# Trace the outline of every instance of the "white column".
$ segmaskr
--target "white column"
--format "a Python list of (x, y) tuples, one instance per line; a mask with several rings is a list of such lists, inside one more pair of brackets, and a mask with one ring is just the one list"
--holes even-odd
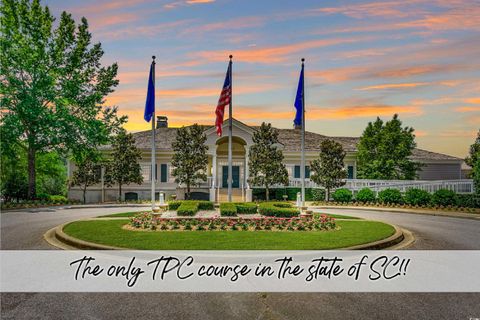
[(216, 153), (212, 155), (212, 184), (210, 190), (210, 201), (216, 202), (216, 198), (217, 178), (217, 157)]
[(247, 188), (245, 192), (245, 201), (248, 202), (252, 202), (252, 191), (248, 182), (249, 172), (249, 156), (248, 151), (249, 153), (249, 149), (248, 145), (244, 148), (246, 149), (245, 158), (245, 179)]

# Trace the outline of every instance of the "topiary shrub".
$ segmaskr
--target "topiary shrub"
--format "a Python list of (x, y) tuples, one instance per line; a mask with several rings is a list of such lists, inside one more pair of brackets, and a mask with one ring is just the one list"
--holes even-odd
[(391, 188), (380, 191), (378, 194), (378, 200), (383, 204), (402, 204), (403, 202), (403, 198), (401, 192), (397, 189), (389, 189)]
[(352, 200), (353, 196), (352, 192), (348, 189), (344, 188), (338, 188), (340, 189), (336, 189), (332, 196), (335, 202), (349, 202)]
[(415, 188), (412, 188), (407, 190), (404, 197), (405, 203), (412, 205), (419, 206), (423, 206), (428, 205), (431, 203), (432, 197), (430, 193), (424, 190)]
[(324, 201), (325, 199), (325, 189), (316, 188), (312, 188), (314, 189), (311, 189), (312, 201)]
[(203, 200), (200, 200), (196, 201), (198, 204), (199, 210), (214, 210), (214, 203), (210, 201)]
[(234, 203), (235, 207), (236, 205), (237, 213), (240, 214), (256, 214), (257, 212), (257, 207), (256, 203), (246, 202), (242, 202), (240, 203)]
[(168, 201), (168, 209), (173, 211), (178, 209), (182, 203), (182, 201), (178, 200), (174, 200), (172, 201)]
[(355, 199), (359, 202), (366, 203), (375, 201), (376, 197), (375, 193), (370, 189), (368, 188), (363, 188), (356, 194)]
[(199, 206), (198, 202), (192, 201), (185, 201), (181, 203), (177, 210), (177, 215), (182, 216), (194, 216), (199, 210)]
[(236, 216), (237, 214), (237, 206), (233, 203), (221, 203), (220, 206), (220, 212), (221, 216)]
[(457, 194), (457, 204), (459, 207), (470, 208), (480, 208), (480, 195), (472, 194)]
[(434, 204), (438, 206), (455, 206), (457, 203), (457, 195), (454, 191), (446, 189), (440, 189), (433, 193), (432, 200), (433, 204)]
[(294, 208), (291, 204), (287, 203), (277, 202), (263, 202), (265, 203), (260, 203), (258, 207), (258, 212), (263, 215), (266, 216), (283, 217), (287, 217), (287, 218), (296, 216), (300, 213), (298, 209)]

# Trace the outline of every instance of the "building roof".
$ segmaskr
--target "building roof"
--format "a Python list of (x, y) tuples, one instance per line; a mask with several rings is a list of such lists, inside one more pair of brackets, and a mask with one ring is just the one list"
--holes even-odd
[[(312, 132), (305, 132), (305, 145), (306, 151), (319, 151), (321, 143), (327, 139), (332, 139), (340, 143), (346, 152), (356, 152), (360, 137), (332, 137)], [(279, 134), (279, 140), (282, 144), (285, 152), (301, 152), (300, 137), (301, 131), (297, 129), (277, 129)], [(160, 151), (172, 151), (171, 146), (176, 137), (177, 128), (156, 128), (156, 148)], [(412, 153), (412, 159), (417, 160), (432, 160), (439, 161), (462, 160), (462, 159), (448, 155), (415, 148)], [(138, 132), (133, 133), (137, 147), (141, 149), (151, 149), (151, 130)], [(202, 126), (206, 130), (214, 126)], [(256, 130), (259, 126), (248, 126)], [(104, 148), (108, 149), (108, 145)]]

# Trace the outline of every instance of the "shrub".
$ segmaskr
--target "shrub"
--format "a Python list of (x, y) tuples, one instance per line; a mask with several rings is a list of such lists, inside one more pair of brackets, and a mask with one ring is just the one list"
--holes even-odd
[(340, 189), (336, 189), (332, 196), (335, 202), (349, 202), (352, 200), (353, 196), (352, 192), (348, 189), (344, 188), (338, 188)]
[(434, 193), (432, 197), (432, 201), (435, 205), (442, 206), (453, 206), (457, 204), (457, 196), (455, 192), (451, 190), (445, 189), (440, 189), (435, 192)]
[(374, 202), (376, 198), (375, 194), (371, 189), (367, 188), (362, 188), (356, 195), (356, 200), (363, 203), (372, 202)]
[(214, 203), (210, 201), (202, 200), (198, 200), (194, 202), (197, 202), (198, 204), (199, 210), (214, 210)]
[(177, 215), (182, 216), (193, 216), (197, 213), (199, 209), (199, 205), (198, 202), (192, 201), (187, 201), (189, 202), (184, 201), (178, 208), (177, 211)]
[(418, 205), (422, 206), (425, 205), (429, 205), (431, 202), (432, 197), (430, 193), (424, 190), (420, 189), (413, 188), (407, 190), (404, 198), (406, 203), (412, 205)]
[(397, 189), (387, 189), (380, 191), (378, 194), (378, 198), (381, 203), (386, 204), (399, 204), (403, 203), (403, 198), (401, 192)]
[(174, 200), (172, 201), (168, 201), (168, 206), (169, 210), (177, 210), (180, 206), (182, 203), (183, 202), (178, 200)]
[(236, 216), (237, 214), (237, 206), (233, 203), (221, 203), (220, 206), (220, 212), (221, 216)]
[(457, 205), (460, 207), (476, 208), (480, 208), (480, 196), (475, 194), (457, 194)]
[(299, 214), (299, 210), (295, 208), (292, 207), (291, 204), (284, 203), (278, 202), (267, 202), (259, 204), (258, 211), (261, 214), (265, 216), (284, 217), (288, 217), (288, 218), (296, 216)]
[(201, 210), (214, 210), (214, 203), (210, 201), (200, 200), (175, 200), (171, 201), (168, 201), (168, 206), (169, 210), (177, 210), (182, 204), (195, 203), (198, 205), (198, 209)]
[(257, 212), (257, 207), (256, 203), (247, 202), (243, 202), (241, 203), (234, 203), (236, 207), (237, 211), (237, 213), (242, 214), (256, 214)]
[(312, 201), (324, 201), (325, 199), (325, 189), (313, 188), (312, 190), (311, 188)]
[(36, 199), (41, 200), (48, 200), (50, 197), (51, 196), (45, 193), (37, 193), (36, 198)]
[(48, 197), (51, 202), (58, 203), (65, 203), (69, 200), (67, 198), (61, 195), (52, 195)]

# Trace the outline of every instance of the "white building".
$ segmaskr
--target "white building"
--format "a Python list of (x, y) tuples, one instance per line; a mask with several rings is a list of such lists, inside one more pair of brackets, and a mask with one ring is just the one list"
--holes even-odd
[[(214, 126), (204, 126), (207, 138), (208, 152), (208, 180), (192, 190), (199, 197), (223, 202), (227, 197), (228, 155), (228, 120), (223, 127), (224, 137), (218, 137)], [(155, 175), (157, 198), (159, 192), (163, 192), (167, 195), (176, 194), (178, 199), (183, 199), (185, 190), (175, 182), (172, 172), (171, 160), (173, 152), (171, 145), (176, 136), (177, 128), (169, 128), (166, 117), (158, 117), (156, 133), (156, 171)], [(258, 127), (250, 126), (233, 119), (233, 194), (235, 202), (249, 199), (247, 190), (253, 186), (248, 186), (247, 179), (249, 173), (248, 162), (248, 150), (253, 143), (252, 138), (253, 134)], [(449, 180), (462, 178), (461, 167), (463, 159), (419, 149), (415, 149), (411, 158), (424, 164), (423, 169), (419, 173), (419, 180)], [(356, 147), (359, 137), (329, 137), (311, 132), (306, 132), (305, 142), (306, 150), (306, 167), (307, 187), (315, 187), (314, 183), (309, 181), (309, 172), (308, 163), (313, 159), (318, 158), (321, 142), (329, 138), (341, 143), (346, 153), (345, 163), (349, 181), (354, 182), (356, 177)], [(151, 130), (134, 133), (137, 147), (142, 151), (141, 165), (144, 179), (142, 186), (133, 184), (122, 186), (123, 197), (127, 199), (149, 200), (151, 193)], [(294, 129), (277, 129), (284, 156), (284, 161), (289, 174), (289, 186), (300, 187), (300, 130)], [(89, 187), (87, 193), (87, 202), (92, 203), (117, 200), (118, 195), (118, 188), (114, 187), (108, 188), (101, 183), (97, 185)], [(71, 187), (69, 191), (69, 198), (82, 200), (82, 190), (78, 187)], [(69, 163), (69, 178), (75, 169), (74, 164)], [(108, 146), (103, 150), (108, 151)], [(98, 170), (101, 175), (103, 170)]]

